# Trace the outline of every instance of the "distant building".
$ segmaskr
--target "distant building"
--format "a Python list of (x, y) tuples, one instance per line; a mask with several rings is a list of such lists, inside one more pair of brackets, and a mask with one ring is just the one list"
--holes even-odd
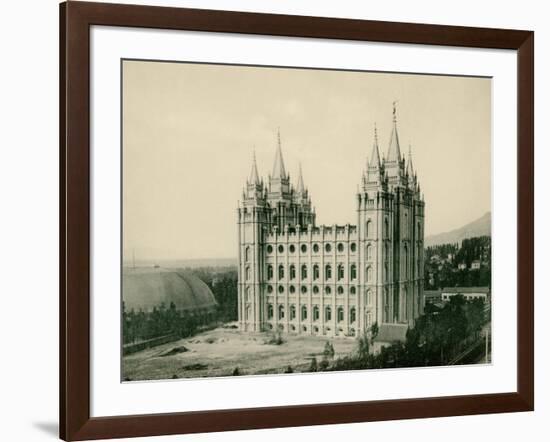
[(272, 173), (265, 182), (258, 174), (255, 158), (238, 209), (239, 272), (238, 277), (238, 315), (240, 329), (244, 331), (266, 331), (271, 330), (312, 335), (357, 336), (376, 322), (383, 336), (386, 324), (411, 326), (423, 310), (424, 256), (424, 201), (413, 165), (410, 150), (407, 161), (401, 153), (394, 107), (393, 127), (386, 156), (381, 159), (376, 128), (370, 159), (363, 174), (357, 196), (357, 225), (316, 225), (316, 214), (300, 170), (296, 185), (292, 184), (284, 165), (279, 134)]
[(449, 288), (443, 288), (441, 295), (441, 299), (444, 301), (449, 301), (452, 296), (462, 295), (468, 300), (478, 299), (482, 299), (487, 303), (490, 299), (490, 287), (451, 287)]
[(213, 294), (206, 283), (190, 272), (164, 269), (157, 265), (149, 268), (123, 268), (122, 291), (126, 310), (150, 312), (155, 308), (159, 308), (163, 304), (168, 309), (173, 302), (178, 311), (190, 314), (206, 314), (214, 311), (217, 307), (217, 303)]
[(481, 268), (481, 264), (480, 260), (473, 260), (471, 264), (471, 269), (474, 270), (479, 270)]

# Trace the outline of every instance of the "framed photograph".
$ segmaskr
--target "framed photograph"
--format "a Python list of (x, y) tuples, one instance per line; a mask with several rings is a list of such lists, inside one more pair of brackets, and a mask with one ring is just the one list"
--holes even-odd
[(60, 5), (61, 274), (60, 279), (60, 438), (78, 440), (340, 423), (533, 410), (533, 160), (534, 34), (529, 31), (475, 28), (70, 1)]

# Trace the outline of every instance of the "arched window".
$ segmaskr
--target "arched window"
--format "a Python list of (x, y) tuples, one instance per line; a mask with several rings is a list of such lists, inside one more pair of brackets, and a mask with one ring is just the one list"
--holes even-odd
[(313, 280), (318, 280), (320, 276), (320, 270), (319, 265), (315, 264), (313, 268)]
[(273, 267), (272, 265), (268, 265), (267, 268), (267, 279), (269, 280), (273, 279)]
[(325, 268), (325, 280), (330, 280), (332, 277), (332, 269), (330, 265), (326, 265)]
[(357, 268), (355, 264), (351, 264), (350, 269), (350, 280), (355, 281), (357, 277)]
[(330, 321), (332, 316), (332, 311), (330, 306), (327, 306), (325, 309), (325, 321)]
[(273, 291), (273, 287), (272, 285), (268, 285), (267, 288), (267, 293), (272, 293)]
[(331, 245), (332, 244), (329, 243), (325, 244), (325, 251), (326, 253), (330, 253), (331, 251)]
[(368, 266), (366, 270), (366, 282), (372, 282), (372, 267), (370, 266)]
[(356, 251), (356, 242), (355, 244), (354, 242), (350, 244), (350, 249), (352, 253), (355, 253)]
[(351, 286), (350, 289), (350, 293), (351, 295), (355, 295), (356, 293), (356, 288), (355, 286)]
[(384, 247), (384, 260), (387, 261), (389, 260), (389, 251), (388, 244), (389, 243), (385, 242)]
[(294, 294), (296, 290), (294, 285), (290, 285), (289, 290), (290, 293), (293, 294)]
[(278, 247), (278, 251), (281, 255), (284, 251), (284, 247), (283, 245), (279, 245)]
[(307, 318), (307, 306), (303, 305), (301, 308), (301, 320), (306, 320)]
[(407, 238), (408, 236), (409, 227), (408, 222), (408, 215), (405, 211), (404, 218), (404, 237)]
[(343, 243), (338, 243), (337, 248), (338, 252), (341, 253), (344, 251), (344, 247)]
[(318, 321), (320, 317), (319, 307), (318, 306), (314, 306), (313, 309), (313, 320)]
[(267, 253), (270, 254), (273, 252), (273, 246), (269, 245), (267, 247)]
[(389, 270), (388, 265), (386, 262), (384, 265), (384, 278), (386, 282), (388, 282), (390, 278), (389, 275)]
[(356, 319), (356, 311), (355, 307), (352, 307), (350, 310), (350, 323), (355, 323)]
[(279, 305), (278, 310), (278, 316), (279, 320), (284, 319), (285, 311), (284, 307), (283, 305)]
[(372, 294), (371, 290), (367, 290), (366, 293), (366, 297), (365, 295), (366, 301), (366, 305), (371, 305), (372, 299)]
[(312, 288), (314, 294), (318, 294), (319, 292), (319, 287), (315, 285), (314, 287), (313, 285), (313, 290)]
[(247, 286), (245, 289), (245, 301), (248, 302), (250, 301), (250, 287)]
[(373, 248), (371, 244), (369, 243), (366, 248), (366, 254), (367, 260), (372, 260), (372, 250)]
[(343, 322), (344, 320), (344, 311), (343, 307), (338, 307), (337, 314), (337, 321), (339, 322)]
[(331, 290), (330, 286), (326, 286), (325, 289), (325, 294), (329, 295), (330, 293), (331, 295)]
[(290, 245), (289, 247), (289, 251), (292, 255), (295, 251), (295, 247), (294, 245)]
[(283, 265), (279, 265), (278, 270), (278, 276), (279, 280), (283, 279), (284, 277), (284, 267)]
[(372, 231), (372, 223), (370, 219), (366, 222), (365, 233), (366, 237), (369, 238), (370, 238), (373, 232)]
[(421, 225), (419, 221), (417, 224), (417, 240), (420, 240), (422, 238), (421, 231)]
[(250, 280), (251, 274), (250, 267), (247, 266), (245, 272), (245, 277), (247, 281)]
[(250, 319), (251, 315), (251, 307), (249, 306), (247, 306), (245, 310), (245, 319), (248, 320)]
[(388, 218), (386, 217), (385, 216), (384, 223), (384, 236), (385, 238), (389, 238), (390, 237), (389, 226)]
[(303, 285), (301, 287), (301, 292), (302, 294), (306, 294), (307, 292), (307, 286)]
[(305, 264), (301, 266), (301, 279), (303, 280), (307, 279), (307, 264), (306, 266)]
[(279, 285), (278, 288), (278, 292), (282, 294), (283, 292), (284, 294), (284, 287), (283, 285)]
[(344, 288), (342, 286), (338, 286), (337, 291), (338, 294), (341, 295), (344, 293)]
[(291, 305), (290, 308), (290, 319), (293, 320), (296, 318), (296, 307), (293, 305)]
[(318, 253), (319, 251), (319, 246), (318, 244), (314, 244), (313, 247), (313, 249), (314, 253)]
[(342, 280), (344, 277), (344, 268), (343, 264), (339, 264), (337, 268), (337, 274), (338, 280)]
[(272, 304), (268, 304), (268, 311), (267, 316), (268, 314), (268, 319), (272, 319), (274, 314), (273, 307), (273, 305)]
[(246, 247), (245, 252), (245, 261), (248, 262), (249, 262), (250, 258), (250, 247)]
[(296, 270), (295, 265), (291, 265), (289, 271), (289, 276), (290, 280), (294, 280), (296, 277)]

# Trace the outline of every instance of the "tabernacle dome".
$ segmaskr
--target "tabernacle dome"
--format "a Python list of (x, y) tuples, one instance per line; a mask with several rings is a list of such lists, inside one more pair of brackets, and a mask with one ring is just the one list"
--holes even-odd
[(189, 271), (171, 270), (155, 267), (153, 268), (124, 268), (122, 290), (126, 311), (135, 310), (152, 311), (154, 307), (159, 307), (163, 302), (168, 309), (173, 301), (177, 310), (191, 312), (206, 312), (215, 309), (217, 305), (214, 295), (206, 283)]

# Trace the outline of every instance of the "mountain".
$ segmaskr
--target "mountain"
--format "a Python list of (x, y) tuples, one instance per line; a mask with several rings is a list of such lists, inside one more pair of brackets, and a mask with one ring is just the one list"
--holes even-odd
[(429, 236), (425, 240), (425, 247), (441, 244), (452, 243), (461, 243), (463, 239), (482, 236), (491, 236), (491, 212), (488, 212), (480, 218), (464, 226), (451, 231)]

